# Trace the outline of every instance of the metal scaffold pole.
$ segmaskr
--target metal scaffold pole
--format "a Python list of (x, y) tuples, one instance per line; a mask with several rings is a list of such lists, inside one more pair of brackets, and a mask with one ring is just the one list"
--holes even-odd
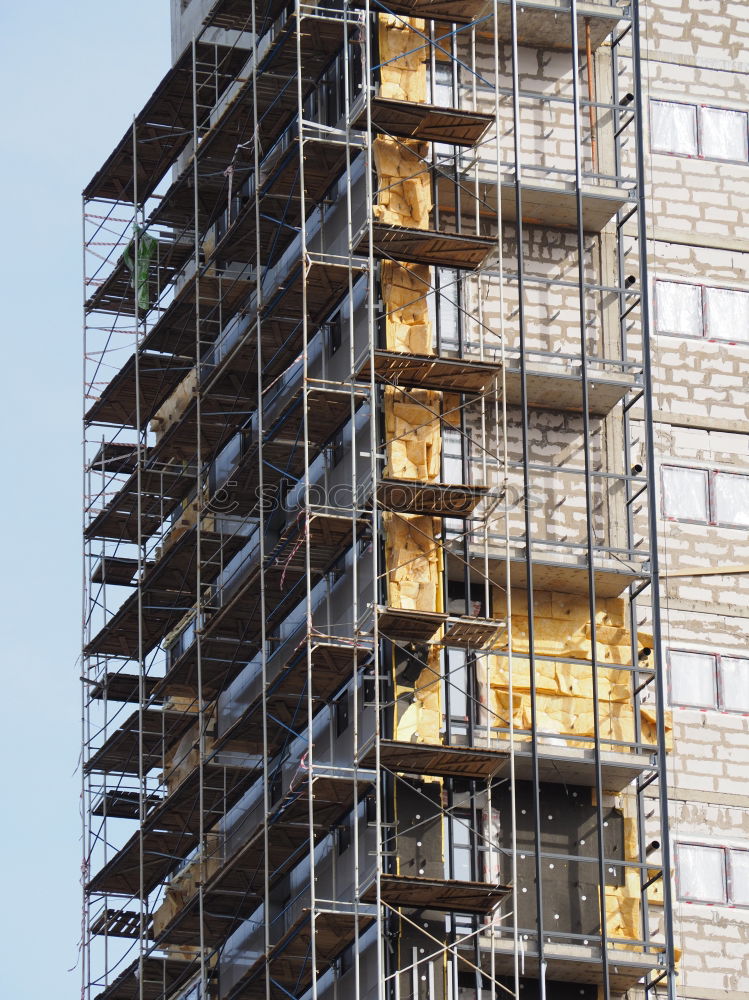
[[(668, 909), (662, 938), (650, 927), (643, 790), (655, 780), (666, 824), (666, 728), (656, 606), (653, 670), (637, 629), (636, 594), (656, 583), (652, 429), (645, 476), (631, 472), (629, 410), (641, 397), (651, 419), (640, 90), (631, 121), (619, 102), (620, 22), (631, 26), (634, 80), (640, 60), (636, 11), (598, 2), (515, 0), (322, 4), (216, 0), (175, 20), (189, 40), (84, 195), (84, 580), (81, 732), (83, 835), (82, 994), (86, 1000), (341, 1000), (475, 1000), (554, 996), (561, 983), (610, 1000), (644, 981), (652, 993), (668, 965), (673, 998), (673, 930)], [(624, 226), (637, 212), (641, 285), (625, 278)], [(650, 530), (639, 546), (631, 500), (647, 478)], [(640, 681), (654, 676), (658, 687), (655, 729), (641, 713)], [(669, 847), (663, 837), (664, 895), (670, 908)], [(638, 141), (634, 165), (620, 139), (632, 129)], [(642, 363), (628, 359), (627, 341), (642, 343)], [(626, 503), (625, 527), (611, 523)]]

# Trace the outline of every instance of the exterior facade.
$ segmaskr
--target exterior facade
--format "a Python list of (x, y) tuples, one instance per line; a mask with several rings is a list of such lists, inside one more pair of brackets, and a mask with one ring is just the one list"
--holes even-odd
[(658, 997), (712, 1000), (745, 994), (748, 984), (749, 831), (745, 782), (749, 661), (742, 653), (749, 565), (744, 553), (749, 505), (744, 353), (749, 352), (749, 303), (743, 211), (749, 155), (743, 48), (749, 17), (740, 4), (571, 0), (294, 4), (240, 0), (172, 0), (172, 66), (85, 191), (85, 608), (83, 638), (84, 997), (105, 1000), (244, 1000), (251, 997), (421, 999)]
[[(745, 573), (747, 456), (746, 382), (746, 239), (744, 209), (749, 171), (741, 130), (746, 128), (747, 62), (743, 50), (749, 19), (745, 5), (648, 3), (643, 41), (650, 110), (649, 147), (649, 249), (653, 282), (654, 414), (660, 474), (660, 544), (664, 574), (661, 592), (664, 648), (669, 670), (675, 742), (669, 772), (669, 808), (675, 867), (674, 923), (677, 948), (682, 950), (678, 994), (695, 1000), (744, 995), (749, 987), (745, 866), (749, 828), (743, 771), (747, 758), (747, 691), (749, 664), (745, 657), (747, 578)], [(674, 292), (691, 321), (677, 323), (669, 312)], [(704, 478), (706, 507), (701, 508), (699, 486)], [(688, 137), (693, 107), (695, 145)], [(688, 495), (697, 498), (697, 506), (689, 509)]]

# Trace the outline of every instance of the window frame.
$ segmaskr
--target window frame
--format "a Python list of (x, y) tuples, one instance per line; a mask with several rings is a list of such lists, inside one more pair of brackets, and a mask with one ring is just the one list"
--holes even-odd
[[(720, 697), (718, 675), (718, 653), (667, 647), (666, 656), (668, 667), (668, 696), (669, 706), (675, 708), (694, 709), (706, 711), (719, 709)], [(672, 659), (672, 654), (700, 654), (710, 656), (713, 660), (712, 673), (713, 705), (702, 705), (689, 703), (682, 701), (677, 702), (674, 696), (673, 678), (674, 674)]]
[[(705, 285), (703, 283), (693, 282), (678, 278), (674, 279), (668, 278), (653, 278), (653, 299), (654, 325), (655, 333), (660, 336), (671, 336), (692, 341), (707, 340), (706, 334)], [(658, 292), (656, 287), (660, 284), (680, 285), (699, 289), (700, 309), (700, 325), (702, 332), (698, 335), (687, 334), (671, 331), (664, 331), (659, 328), (661, 310), (658, 303)]]
[(723, 659), (734, 660), (745, 660), (749, 662), (749, 656), (744, 656), (729, 654), (721, 654), (717, 654), (716, 667), (717, 695), (719, 706), (719, 711), (728, 714), (740, 716), (749, 716), (749, 707), (744, 710), (728, 707), (725, 702), (724, 693), (725, 687), (722, 663)]
[[(717, 507), (715, 489), (715, 483), (717, 475), (727, 475), (740, 476), (749, 480), (749, 473), (735, 472), (730, 470), (697, 466), (678, 465), (671, 462), (664, 462), (659, 467), (660, 504), (661, 516), (666, 520), (678, 523), (695, 524), (739, 530), (749, 531), (749, 525), (718, 520), (715, 515)], [(668, 513), (666, 506), (666, 499), (662, 473), (665, 468), (706, 473), (708, 486), (707, 494), (708, 508), (708, 519), (703, 521), (698, 519), (681, 517)]]
[[(729, 905), (730, 899), (728, 876), (728, 867), (726, 855), (727, 849), (718, 845), (701, 843), (694, 841), (689, 840), (676, 842), (676, 882), (677, 896), (680, 901), (712, 906)], [(723, 872), (723, 900), (709, 900), (692, 896), (684, 896), (682, 885), (681, 860), (681, 848), (688, 848), (707, 849), (721, 852)]]
[[(649, 130), (650, 152), (670, 156), (675, 156), (693, 159), (700, 158), (700, 144), (699, 115), (697, 111), (697, 105), (690, 103), (692, 102), (650, 97), (648, 110), (649, 114)], [(653, 144), (653, 105), (657, 103), (659, 104), (678, 105), (692, 108), (695, 116), (695, 136), (697, 151), (695, 154), (678, 152), (655, 148)]]
[[(710, 103), (695, 103), (662, 97), (651, 97), (649, 101), (649, 130), (650, 152), (662, 155), (704, 160), (712, 162), (749, 165), (749, 111), (732, 107), (724, 107)], [(677, 105), (693, 108), (695, 113), (696, 137), (697, 152), (693, 154), (656, 148), (653, 143), (653, 107), (655, 103), (662, 104)], [(708, 155), (703, 152), (703, 136), (702, 113), (703, 109), (728, 112), (743, 115), (745, 120), (745, 130), (746, 140), (745, 157), (741, 159), (732, 159)]]
[[(707, 103), (696, 104), (697, 141), (698, 151), (697, 158), (715, 162), (732, 163), (736, 164), (749, 163), (749, 112), (734, 108), (726, 108)], [(745, 159), (735, 159), (710, 155), (706, 155), (703, 151), (703, 133), (702, 114), (703, 110), (708, 110), (728, 112), (735, 114), (743, 115), (745, 127)]]
[(335, 737), (336, 740), (342, 737), (347, 731), (351, 723), (348, 690), (346, 690), (337, 698), (333, 702), (333, 718)]
[[(455, 873), (466, 863), (457, 859), (463, 854), (467, 854), (467, 864), (470, 881), (483, 881), (483, 861), (480, 850), (477, 854), (476, 848), (478, 840), (476, 831), (473, 827), (473, 816), (470, 808), (466, 806), (453, 807), (445, 817), (446, 851), (449, 855), (451, 878), (460, 879), (461, 875)], [(467, 837), (465, 841), (458, 841), (455, 834), (456, 830)]]
[(351, 817), (347, 816), (336, 828), (336, 842), (337, 856), (340, 857), (346, 852), (351, 844), (352, 840)]
[(737, 902), (734, 893), (734, 867), (733, 856), (736, 854), (749, 854), (749, 848), (735, 848), (729, 847), (725, 849), (727, 857), (726, 863), (727, 873), (727, 895), (730, 901), (728, 905), (739, 908), (745, 909), (749, 909), (749, 895), (746, 902)]
[(708, 470), (709, 482), (709, 511), (711, 518), (709, 524), (722, 527), (749, 530), (749, 524), (744, 524), (733, 522), (718, 520), (717, 515), (718, 502), (717, 499), (717, 480), (719, 476), (729, 476), (740, 477), (749, 480), (749, 474), (729, 471), (722, 469), (713, 469)]
[[(703, 711), (718, 711), (722, 713), (738, 716), (749, 716), (749, 706), (745, 711), (725, 706), (722, 660), (746, 660), (749, 664), (749, 656), (737, 655), (733, 652), (727, 653), (668, 646), (666, 650), (666, 657), (668, 668), (668, 701), (670, 707), (680, 709), (689, 709)], [(672, 656), (675, 653), (708, 655), (713, 658), (713, 689), (714, 703), (710, 705), (697, 705), (675, 700), (673, 688), (673, 675)]]
[[(657, 336), (665, 336), (678, 338), (682, 340), (715, 342), (740, 345), (749, 345), (749, 336), (744, 340), (734, 339), (717, 335), (711, 331), (708, 316), (707, 294), (712, 290), (737, 293), (749, 296), (749, 289), (733, 285), (727, 286), (690, 281), (681, 278), (657, 277), (653, 279), (653, 293), (652, 297), (654, 320), (654, 331)], [(700, 326), (702, 332), (698, 335), (660, 329), (660, 308), (658, 304), (658, 292), (656, 287), (660, 284), (682, 285), (686, 287), (699, 289), (700, 303)]]
[[(706, 525), (712, 524), (713, 503), (711, 478), (709, 469), (703, 469), (698, 467), (675, 465), (668, 463), (663, 463), (660, 467), (660, 492), (661, 512), (663, 517), (671, 521), (683, 523)], [(696, 518), (689, 518), (668, 513), (666, 507), (666, 493), (663, 474), (664, 469), (672, 469), (691, 472), (701, 472), (706, 474), (707, 492), (706, 501), (708, 520), (704, 521)]]
[[(749, 896), (746, 902), (737, 902), (734, 893), (734, 866), (733, 855), (738, 854), (749, 854), (749, 847), (735, 847), (718, 845), (689, 840), (675, 842), (676, 880), (677, 897), (679, 901), (701, 905), (714, 906), (728, 906), (734, 908), (749, 909)], [(702, 899), (684, 895), (682, 891), (680, 864), (680, 852), (683, 847), (703, 848), (720, 851), (723, 857), (724, 899), (720, 901)]]

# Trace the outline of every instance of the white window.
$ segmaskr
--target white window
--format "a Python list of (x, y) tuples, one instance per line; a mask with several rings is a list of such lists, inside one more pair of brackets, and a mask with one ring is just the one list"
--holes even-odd
[(443, 483), (461, 484), (465, 478), (463, 470), (463, 455), (462, 436), (459, 430), (446, 427), (443, 431)]
[(669, 650), (671, 704), (688, 707), (713, 708), (717, 706), (716, 685), (716, 655), (674, 650)]
[(749, 140), (748, 117), (746, 112), (706, 106), (698, 108), (694, 105), (677, 102), (653, 100), (650, 107), (651, 115), (651, 147), (653, 151), (686, 156), (700, 156), (711, 159), (746, 162), (749, 158)]
[(440, 268), (436, 277), (439, 284), (438, 302), (439, 316), (439, 342), (442, 350), (458, 350), (460, 345), (459, 330), (459, 289), (458, 272), (452, 269)]
[(701, 107), (699, 117), (699, 151), (705, 157), (714, 159), (737, 160), (747, 160), (748, 153), (747, 130), (747, 113), (711, 107)]
[(714, 518), (718, 523), (740, 526), (749, 526), (749, 476), (717, 472), (713, 475), (715, 511)]
[(687, 155), (698, 155), (697, 122), (696, 109), (694, 105), (660, 101), (651, 101), (651, 143), (653, 151)]
[(749, 526), (749, 475), (672, 466), (663, 466), (661, 470), (662, 498), (662, 511), (665, 517), (716, 525), (722, 525), (740, 528)]
[(743, 713), (749, 713), (749, 659), (736, 657), (720, 656), (720, 686), (721, 706), (724, 710)]
[(677, 844), (676, 858), (678, 895), (680, 899), (694, 902), (727, 903), (737, 906), (749, 906), (749, 850), (736, 849), (692, 844)]
[(438, 62), (435, 66), (432, 91), (432, 101), (435, 105), (451, 107), (453, 104), (453, 86), (452, 67), (450, 63), (446, 62)]
[(657, 333), (697, 338), (704, 337), (732, 342), (749, 343), (749, 292), (738, 289), (704, 286), (677, 281), (657, 280), (654, 285), (655, 311), (655, 328)]
[(452, 846), (452, 870), (451, 877), (455, 879), (469, 881), (473, 879), (473, 845), (474, 839), (471, 826), (471, 812), (456, 809), (445, 821), (445, 834)]
[(722, 711), (749, 714), (749, 658), (721, 654), (669, 649), (668, 656), (670, 691), (670, 703), (676, 707), (691, 707), (705, 709), (718, 709)]
[(727, 901), (725, 851), (721, 848), (683, 844), (679, 844), (677, 853), (678, 889), (680, 899), (703, 902), (723, 903)]
[(705, 334), (708, 338), (749, 343), (749, 292), (734, 289), (707, 287), (703, 290), (705, 294)]
[(708, 474), (706, 470), (702, 470), (663, 466), (662, 471), (663, 513), (668, 517), (705, 522), (709, 520)]
[(737, 905), (749, 906), (749, 851), (739, 850), (733, 850), (729, 852), (730, 870), (730, 897), (732, 902)]
[(681, 282), (657, 281), (655, 285), (656, 311), (656, 329), (658, 333), (674, 334), (693, 337), (701, 337), (703, 332), (702, 291), (701, 286)]

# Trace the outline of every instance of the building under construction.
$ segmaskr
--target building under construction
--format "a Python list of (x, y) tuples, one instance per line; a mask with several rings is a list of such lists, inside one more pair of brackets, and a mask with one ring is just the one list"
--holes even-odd
[(82, 1000), (607, 1000), (618, 997), (717, 1000), (749, 992), (749, 659), (743, 657), (749, 587), (749, 395), (743, 386), (749, 349), (747, 73), (749, 10), (711, 0), (695, 15), (686, 0), (329, 0), (172, 0), (173, 64), (84, 192), (85, 328), (85, 464), (82, 740), (83, 863)]

